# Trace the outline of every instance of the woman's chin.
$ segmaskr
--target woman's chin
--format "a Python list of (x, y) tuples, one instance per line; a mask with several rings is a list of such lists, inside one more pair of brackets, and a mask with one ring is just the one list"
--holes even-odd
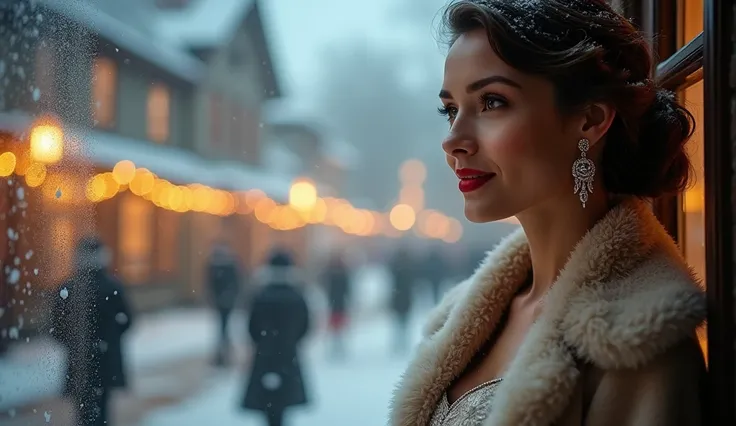
[(481, 206), (474, 202), (470, 203), (465, 203), (465, 216), (467, 220), (473, 223), (486, 223), (504, 220), (514, 216), (515, 213), (506, 211), (502, 211), (499, 209), (495, 209), (487, 205)]

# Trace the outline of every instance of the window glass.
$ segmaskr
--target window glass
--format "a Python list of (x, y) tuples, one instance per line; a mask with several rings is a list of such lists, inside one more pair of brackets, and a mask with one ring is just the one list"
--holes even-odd
[[(688, 143), (687, 148), (688, 154), (693, 167), (693, 179), (691, 185), (681, 197), (681, 218), (679, 239), (685, 258), (699, 279), (706, 285), (705, 220), (705, 210), (704, 149), (703, 127), (704, 123), (704, 87), (702, 80), (681, 92), (681, 99), (693, 115), (696, 123), (696, 128), (692, 138)], [(686, 0), (681, 10), (683, 22), (681, 36), (684, 45), (703, 31), (703, 0)], [(701, 329), (698, 334), (704, 353), (707, 348), (706, 334), (705, 329)]]
[(150, 272), (150, 264), (152, 252), (152, 223), (153, 205), (147, 201), (127, 193), (120, 201), (119, 230), (119, 241), (120, 271), (125, 281), (134, 284), (141, 284), (148, 280)]
[(169, 127), (170, 123), (170, 96), (169, 89), (162, 84), (158, 83), (151, 86), (148, 96), (147, 114), (148, 116), (148, 137), (153, 141), (162, 143), (168, 140), (170, 131)]
[(116, 107), (117, 68), (115, 64), (111, 59), (102, 57), (95, 58), (93, 70), (94, 74), (92, 88), (93, 103), (92, 108), (95, 125), (100, 127), (107, 128), (114, 126)]

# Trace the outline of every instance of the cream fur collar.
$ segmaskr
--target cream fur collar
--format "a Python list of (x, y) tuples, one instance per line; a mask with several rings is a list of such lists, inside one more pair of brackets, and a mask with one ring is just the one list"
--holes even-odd
[[(606, 369), (637, 368), (682, 340), (691, 336), (704, 319), (706, 311), (704, 295), (676, 246), (654, 216), (647, 202), (631, 199), (623, 202), (609, 212), (577, 245), (548, 295), (545, 310), (530, 331), (496, 392), (492, 413), (485, 426), (529, 426), (544, 425), (561, 414), (572, 396), (579, 374), (576, 358)], [(503, 312), (527, 276), (531, 266), (528, 245), (523, 231), (519, 230), (502, 241), (473, 275), (450, 292), (430, 317), (425, 332), (425, 338), (397, 388), (391, 406), (390, 424), (394, 426), (412, 426), (425, 425), (446, 388), (462, 372), (476, 352), (498, 324)]]

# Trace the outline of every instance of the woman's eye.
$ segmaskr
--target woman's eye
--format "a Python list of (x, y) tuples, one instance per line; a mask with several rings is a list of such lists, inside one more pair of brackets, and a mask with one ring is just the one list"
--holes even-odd
[(498, 108), (505, 106), (506, 104), (505, 100), (495, 96), (483, 96), (482, 99), (484, 111), (492, 110)]
[(453, 106), (443, 106), (438, 108), (438, 113), (441, 115), (446, 117), (448, 121), (450, 121), (454, 120), (457, 114), (457, 108)]

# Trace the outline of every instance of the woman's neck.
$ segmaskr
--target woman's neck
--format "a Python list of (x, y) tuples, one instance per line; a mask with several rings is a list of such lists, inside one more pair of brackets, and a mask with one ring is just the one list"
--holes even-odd
[(541, 206), (532, 210), (526, 211), (517, 216), (525, 232), (529, 244), (533, 274), (532, 284), (525, 296), (529, 302), (538, 302), (544, 297), (554, 283), (560, 270), (564, 267), (576, 245), (585, 235), (610, 209), (608, 198), (602, 194), (589, 200), (585, 209), (578, 203), (553, 203), (549, 206)]

